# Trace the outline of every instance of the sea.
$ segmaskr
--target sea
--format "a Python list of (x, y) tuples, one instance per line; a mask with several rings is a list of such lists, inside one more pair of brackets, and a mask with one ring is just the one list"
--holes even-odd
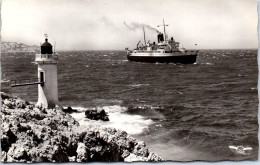
[[(151, 152), (155, 152), (165, 160), (178, 161), (184, 161), (203, 160), (208, 161), (231, 160), (256, 160), (258, 156), (258, 96), (257, 83), (258, 77), (257, 50), (252, 49), (248, 50), (201, 50), (198, 55), (196, 64), (190, 64), (141, 63), (127, 61), (126, 51), (58, 51), (58, 80), (59, 100), (64, 107), (71, 107), (81, 112), (70, 114), (82, 125), (98, 124), (103, 127), (112, 127), (123, 130), (139, 140), (144, 141)], [(2, 53), (1, 57), (2, 73), (2, 79), (11, 80), (37, 79), (37, 66), (34, 62), (36, 53), (17, 53)], [(11, 92), (21, 98), (31, 102), (37, 102), (37, 85), (32, 86), (12, 87)], [(91, 121), (85, 118), (83, 110), (97, 108), (104, 109), (108, 114), (111, 121)], [(251, 152), (242, 152), (231, 150), (230, 146), (246, 148), (252, 148)]]

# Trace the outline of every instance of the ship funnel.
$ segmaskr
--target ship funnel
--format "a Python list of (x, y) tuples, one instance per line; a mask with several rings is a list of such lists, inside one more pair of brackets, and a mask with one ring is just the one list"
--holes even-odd
[(159, 33), (158, 36), (158, 43), (165, 41), (164, 40), (164, 35), (161, 33)]

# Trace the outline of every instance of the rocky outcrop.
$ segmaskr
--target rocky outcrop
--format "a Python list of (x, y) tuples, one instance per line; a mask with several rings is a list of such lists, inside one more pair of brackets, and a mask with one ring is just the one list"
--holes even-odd
[(162, 161), (162, 158), (151, 152), (147, 149), (144, 142), (141, 142), (132, 137), (125, 132), (111, 128), (102, 128), (95, 126), (84, 127), (79, 125), (77, 121), (72, 118), (69, 114), (57, 109), (46, 109), (37, 107), (16, 97), (1, 93), (2, 97), (1, 125), (2, 129), (1, 141), (2, 155), (1, 162), (25, 162), (29, 163), (36, 162), (82, 162), (105, 161), (109, 162), (114, 161)]
[(68, 108), (64, 108), (63, 111), (67, 113), (71, 113), (78, 112), (78, 111), (71, 108), (72, 107), (66, 107)]
[(85, 114), (86, 118), (93, 120), (98, 120), (109, 121), (109, 118), (106, 112), (104, 111), (106, 110), (100, 109), (89, 109), (85, 111)]

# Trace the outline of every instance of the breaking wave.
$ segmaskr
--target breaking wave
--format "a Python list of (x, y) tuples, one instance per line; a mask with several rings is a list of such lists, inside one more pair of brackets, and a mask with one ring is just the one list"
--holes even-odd
[(145, 131), (153, 122), (151, 119), (145, 119), (143, 116), (139, 115), (132, 115), (125, 113), (128, 109), (126, 107), (122, 107), (118, 105), (113, 105), (115, 106), (108, 106), (98, 107), (103, 109), (108, 113), (110, 121), (100, 121), (90, 120), (86, 118), (85, 117), (84, 111), (88, 109), (89, 108), (79, 107), (73, 107), (73, 109), (76, 109), (80, 111), (79, 113), (72, 113), (71, 115), (78, 121), (80, 125), (97, 125), (103, 127), (110, 127), (118, 129), (123, 130), (132, 135), (135, 134), (139, 134)]

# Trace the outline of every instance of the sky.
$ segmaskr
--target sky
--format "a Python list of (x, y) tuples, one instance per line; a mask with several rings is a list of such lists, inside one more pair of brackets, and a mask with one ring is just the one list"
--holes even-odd
[(123, 50), (127, 47), (131, 49), (136, 47), (137, 41), (143, 42), (143, 27), (145, 28), (146, 40), (151, 42), (156, 41), (157, 31), (163, 32), (163, 27), (156, 27), (163, 24), (163, 19), (167, 25), (166, 30), (167, 36), (172, 37), (184, 47), (188, 49), (194, 49), (196, 44), (198, 49), (233, 49), (254, 48), (258, 48), (257, 29), (257, 0), (2, 0), (2, 9), (1, 13), (2, 21), (1, 36), (3, 42), (13, 42), (24, 43), (30, 45), (38, 45), (44, 42), (44, 33), (48, 34), (49, 42), (53, 44), (56, 42), (56, 50)]

